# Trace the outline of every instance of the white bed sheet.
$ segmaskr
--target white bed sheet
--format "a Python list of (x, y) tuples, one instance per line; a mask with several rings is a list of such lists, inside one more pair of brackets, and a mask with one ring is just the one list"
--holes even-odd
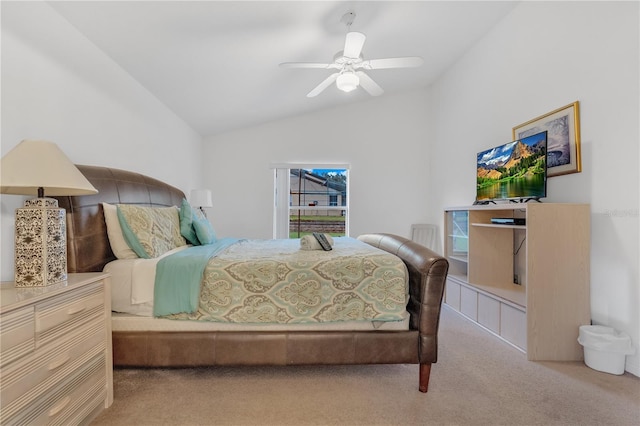
[(190, 247), (191, 246), (187, 245), (171, 250), (158, 258), (148, 259), (121, 259), (109, 262), (102, 270), (111, 274), (112, 292), (112, 311), (142, 316), (153, 317), (153, 309), (154, 287), (156, 266), (158, 262), (162, 258)]

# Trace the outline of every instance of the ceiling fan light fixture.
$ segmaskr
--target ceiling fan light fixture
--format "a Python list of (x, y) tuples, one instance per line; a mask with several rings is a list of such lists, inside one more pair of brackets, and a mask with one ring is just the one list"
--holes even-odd
[(348, 93), (356, 89), (360, 83), (359, 78), (355, 73), (351, 72), (344, 72), (338, 76), (336, 81), (336, 85), (338, 89)]

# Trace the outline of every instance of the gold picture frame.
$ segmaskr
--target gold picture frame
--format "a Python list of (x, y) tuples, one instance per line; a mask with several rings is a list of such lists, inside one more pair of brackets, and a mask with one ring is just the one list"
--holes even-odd
[(579, 113), (579, 101), (570, 104), (528, 121), (513, 128), (513, 141), (544, 131), (548, 131), (547, 162), (547, 177), (555, 176), (581, 172), (580, 136)]

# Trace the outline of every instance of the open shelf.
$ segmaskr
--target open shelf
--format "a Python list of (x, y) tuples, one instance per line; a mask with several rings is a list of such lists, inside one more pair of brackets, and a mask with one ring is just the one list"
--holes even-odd
[(482, 227), (496, 228), (515, 229), (526, 229), (526, 225), (510, 225), (504, 224), (482, 223), (471, 223), (471, 226)]
[(454, 260), (459, 262), (468, 263), (468, 255), (451, 255), (450, 257), (449, 255), (449, 260)]
[(457, 274), (449, 272), (448, 275), (449, 278), (454, 278), (459, 281), (464, 283), (468, 283), (468, 277), (467, 275)]

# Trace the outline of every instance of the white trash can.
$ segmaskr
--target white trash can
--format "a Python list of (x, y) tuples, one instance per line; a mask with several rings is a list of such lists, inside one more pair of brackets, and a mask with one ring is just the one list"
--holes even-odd
[(626, 356), (634, 353), (635, 351), (631, 344), (631, 339), (629, 335), (623, 332), (617, 331), (611, 327), (596, 325), (584, 325), (579, 327), (579, 336), (578, 341), (584, 348), (584, 356), (585, 364), (591, 368), (600, 371), (612, 374), (620, 375), (624, 373)]

